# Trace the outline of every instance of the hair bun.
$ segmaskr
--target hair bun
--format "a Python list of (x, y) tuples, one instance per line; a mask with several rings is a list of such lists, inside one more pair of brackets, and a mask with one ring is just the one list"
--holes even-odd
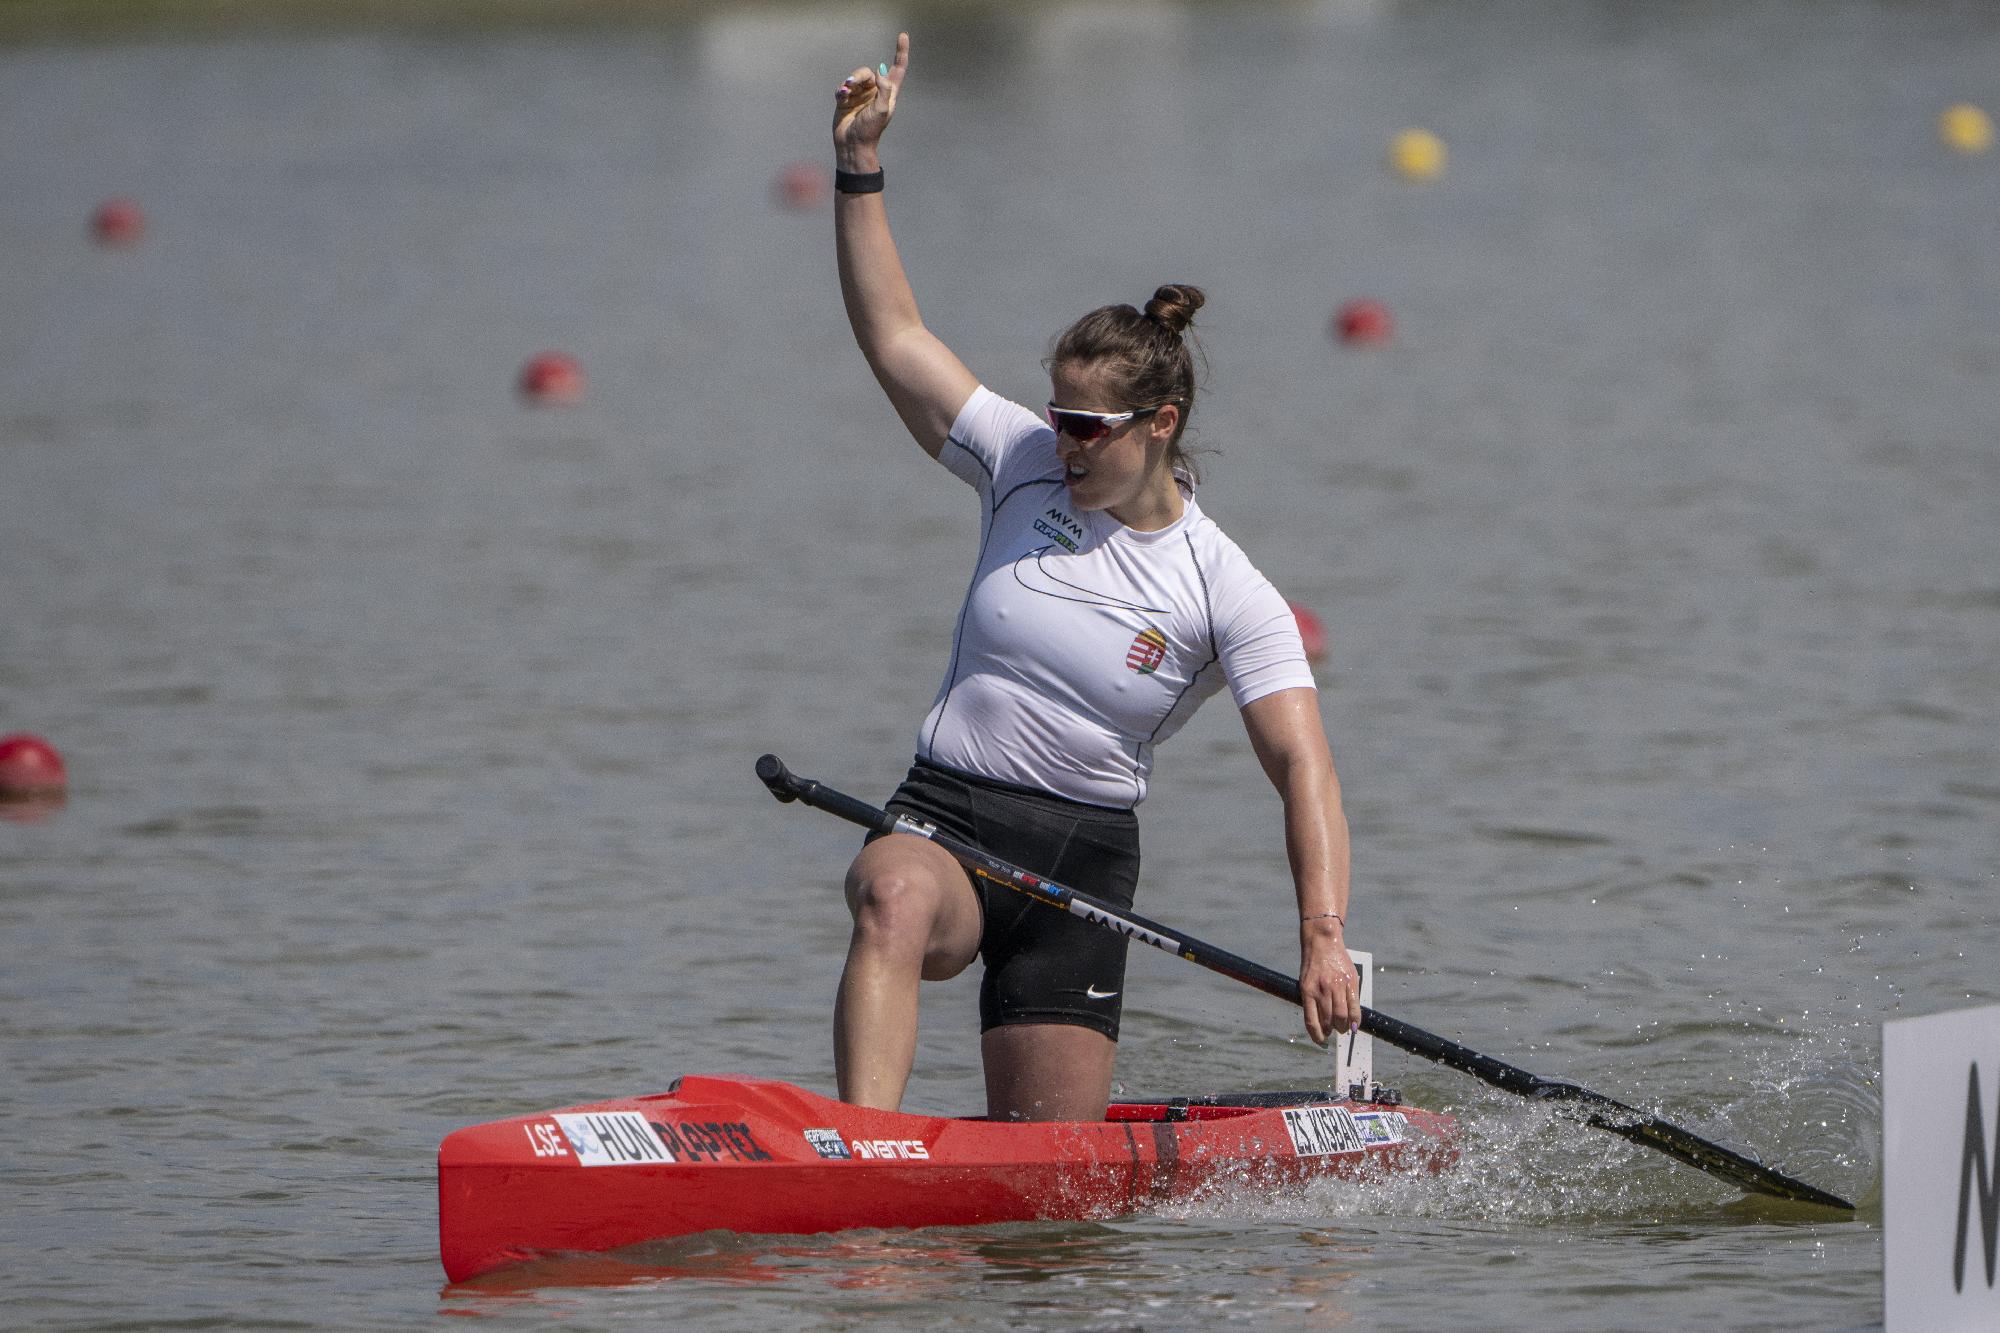
[(1205, 304), (1205, 296), (1199, 288), (1183, 284), (1168, 284), (1158, 288), (1145, 308), (1144, 315), (1178, 336), (1191, 325), (1196, 311)]

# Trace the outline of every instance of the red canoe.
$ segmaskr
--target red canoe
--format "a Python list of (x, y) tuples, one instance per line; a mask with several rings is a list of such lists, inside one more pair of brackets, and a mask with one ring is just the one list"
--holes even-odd
[(1456, 1161), (1456, 1126), (1448, 1117), (1387, 1102), (1361, 1103), (1318, 1093), (1270, 1093), (1113, 1105), (1101, 1123), (1013, 1123), (865, 1110), (784, 1083), (733, 1077), (688, 1076), (667, 1093), (602, 1102), (472, 1126), (449, 1134), (439, 1149), (440, 1249), (446, 1275), (455, 1282), (552, 1252), (594, 1252), (703, 1231), (804, 1234), (861, 1228), (908, 1228), (1119, 1216), (1165, 1201), (1195, 1198), (1211, 1187), (1268, 1189), (1322, 1176), (1353, 1178), (1374, 1170), (1439, 1171)]

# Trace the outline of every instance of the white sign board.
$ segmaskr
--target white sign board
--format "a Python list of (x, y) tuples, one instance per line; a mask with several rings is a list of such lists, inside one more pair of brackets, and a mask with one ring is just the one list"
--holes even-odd
[[(1357, 1031), (1336, 1036), (1333, 1043), (1337, 1066), (1334, 1087), (1338, 1093), (1348, 1093), (1357, 1083), (1372, 1088), (1372, 1037)], [(1349, 954), (1359, 974), (1361, 1005), (1373, 1008), (1373, 987), (1375, 970), (1371, 951), (1350, 950)]]
[(2000, 1285), (1995, 1282), (2000, 1240), (2000, 1006), (1885, 1022), (1883, 1038), (1884, 1126), (1884, 1332), (2000, 1329)]

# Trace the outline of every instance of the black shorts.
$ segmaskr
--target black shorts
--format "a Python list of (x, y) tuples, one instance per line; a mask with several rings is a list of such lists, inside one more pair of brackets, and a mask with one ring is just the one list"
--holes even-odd
[[(934, 824), (943, 833), (1040, 876), (1123, 908), (1132, 906), (1140, 868), (1137, 818), (1131, 811), (1096, 806), (951, 770), (919, 759), (885, 808)], [(1005, 887), (969, 876), (984, 913), (980, 954), (986, 965), (980, 993), (981, 1031), (1005, 1025), (1048, 1023), (1089, 1027), (1117, 1040), (1129, 939)]]

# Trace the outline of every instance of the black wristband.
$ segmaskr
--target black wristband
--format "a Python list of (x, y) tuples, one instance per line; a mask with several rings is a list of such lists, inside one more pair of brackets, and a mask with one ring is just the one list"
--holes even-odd
[(836, 169), (834, 176), (834, 185), (837, 192), (845, 194), (862, 194), (883, 192), (884, 187), (884, 173), (881, 169), (868, 173), (855, 173)]

